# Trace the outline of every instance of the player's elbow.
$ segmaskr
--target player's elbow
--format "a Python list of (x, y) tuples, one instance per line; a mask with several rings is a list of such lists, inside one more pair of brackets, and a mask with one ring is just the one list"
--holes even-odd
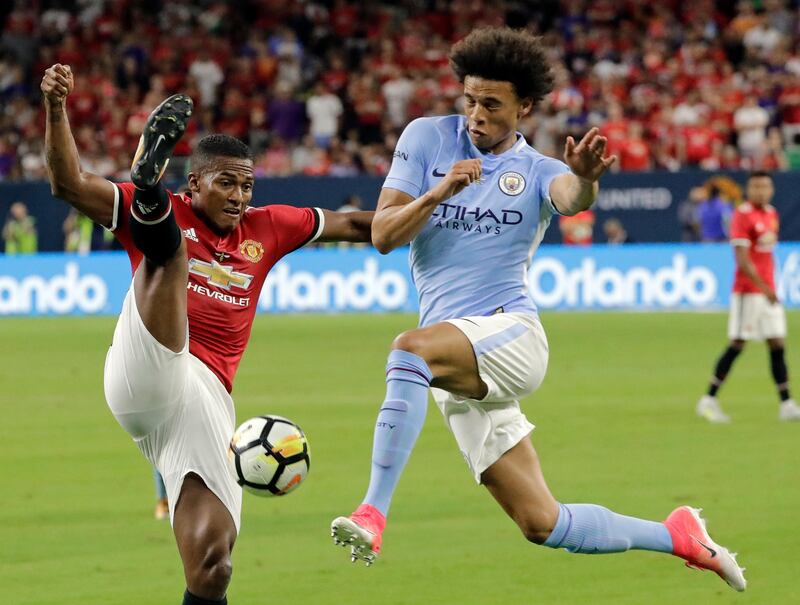
[(79, 189), (72, 180), (63, 178), (52, 174), (50, 176), (50, 189), (53, 196), (60, 199), (70, 202), (74, 200)]
[(55, 180), (51, 180), (51, 194), (55, 197), (69, 202), (72, 198), (71, 193), (71, 189), (67, 186)]
[(396, 246), (387, 235), (373, 229), (371, 237), (374, 248), (381, 254), (387, 254), (393, 250)]

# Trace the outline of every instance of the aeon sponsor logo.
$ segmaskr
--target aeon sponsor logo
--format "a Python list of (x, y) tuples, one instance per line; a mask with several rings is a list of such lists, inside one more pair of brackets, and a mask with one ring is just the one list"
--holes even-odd
[(380, 271), (378, 261), (369, 257), (364, 262), (363, 267), (352, 271), (330, 270), (316, 275), (306, 271), (292, 271), (289, 262), (284, 261), (275, 266), (266, 279), (258, 304), (259, 310), (274, 311), (298, 311), (365, 310), (375, 307), (381, 310), (396, 310), (404, 307), (408, 301), (409, 285), (405, 276), (397, 271), (389, 270)]
[(714, 303), (718, 288), (717, 278), (711, 270), (702, 266), (689, 267), (686, 255), (675, 254), (670, 265), (653, 270), (643, 267), (634, 267), (622, 270), (614, 267), (598, 268), (595, 259), (585, 257), (577, 268), (569, 269), (559, 260), (549, 257), (544, 257), (534, 262), (529, 273), (529, 289), (536, 304), (542, 308), (571, 307), (597, 307), (606, 308), (639, 306), (662, 307), (674, 307), (679, 306), (700, 307)]
[(19, 280), (9, 276), (0, 276), (0, 315), (23, 313), (46, 313), (63, 314), (79, 311), (85, 313), (96, 313), (104, 309), (108, 299), (108, 287), (102, 278), (94, 274), (80, 275), (78, 263), (69, 262), (65, 265), (63, 274), (58, 274), (48, 278), (37, 275), (31, 275)]
[(800, 304), (800, 253), (793, 252), (788, 255), (779, 268), (777, 274), (777, 281), (778, 297), (786, 304), (793, 306)]

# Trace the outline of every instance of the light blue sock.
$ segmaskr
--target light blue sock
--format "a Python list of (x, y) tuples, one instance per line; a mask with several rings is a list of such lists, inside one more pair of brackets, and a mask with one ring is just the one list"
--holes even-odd
[(544, 545), (553, 548), (563, 548), (574, 553), (597, 554), (621, 552), (633, 549), (656, 551), (672, 554), (673, 550), (672, 540), (665, 524), (617, 514), (604, 507), (592, 504), (559, 504), (560, 510), (556, 525)]
[(414, 354), (400, 350), (392, 350), (387, 361), (387, 388), (386, 397), (378, 416), (374, 436), (371, 473), (369, 486), (363, 502), (372, 505), (387, 516), (393, 493), (424, 423), (427, 411), (428, 391), (432, 375), (424, 359)]
[(166, 488), (164, 484), (163, 479), (157, 469), (153, 469), (154, 475), (154, 479), (156, 491), (156, 499), (163, 499), (167, 498)]

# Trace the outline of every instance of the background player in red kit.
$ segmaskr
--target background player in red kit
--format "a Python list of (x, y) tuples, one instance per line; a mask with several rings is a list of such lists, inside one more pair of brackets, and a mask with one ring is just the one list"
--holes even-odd
[(720, 423), (729, 422), (730, 418), (722, 409), (716, 396), (732, 365), (748, 340), (766, 340), (769, 348), (771, 370), (781, 400), (779, 419), (785, 421), (800, 421), (800, 407), (790, 398), (787, 367), (785, 362), (784, 341), (786, 334), (786, 322), (784, 310), (776, 294), (774, 279), (774, 262), (773, 249), (778, 240), (779, 218), (776, 209), (769, 204), (775, 192), (772, 179), (767, 172), (754, 172), (748, 177), (746, 190), (747, 200), (736, 209), (731, 222), (730, 239), (735, 251), (736, 269), (728, 326), (729, 346), (718, 360), (706, 394), (697, 403), (697, 413), (711, 422)]
[(234, 429), (234, 409), (230, 394), (234, 376), (249, 337), (260, 291), (270, 268), (284, 255), (312, 241), (370, 241), (371, 212), (332, 213), (324, 210), (276, 205), (249, 209), (254, 179), (252, 158), (246, 145), (231, 137), (213, 134), (200, 140), (191, 156), (187, 193), (180, 195), (167, 191), (160, 182), (173, 148), (182, 135), (192, 111), (191, 99), (175, 94), (156, 108), (148, 119), (131, 170), (131, 183), (116, 184), (81, 170), (77, 149), (68, 123), (65, 101), (74, 84), (70, 66), (56, 64), (45, 71), (41, 86), (45, 101), (47, 165), (53, 193), (113, 232), (129, 254), (134, 274), (105, 363), (105, 393), (110, 409), (147, 458), (163, 474), (170, 506), (170, 515), (187, 582), (183, 605), (224, 604), (231, 575), (230, 555), (240, 526), (241, 490), (227, 470), (226, 448)]

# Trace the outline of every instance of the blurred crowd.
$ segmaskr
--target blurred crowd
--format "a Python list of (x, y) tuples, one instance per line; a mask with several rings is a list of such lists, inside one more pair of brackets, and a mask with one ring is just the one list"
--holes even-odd
[(72, 66), (76, 87), (69, 99), (70, 117), (85, 168), (108, 177), (127, 178), (129, 160), (147, 115), (165, 96), (177, 91), (189, 92), (198, 106), (189, 134), (177, 149), (178, 158), (188, 155), (194, 138), (215, 130), (242, 138), (254, 148), (257, 176), (386, 174), (398, 133), (412, 118), (460, 111), (460, 86), (448, 67), (450, 45), (481, 24), (525, 27), (542, 35), (555, 67), (556, 88), (522, 127), (533, 146), (547, 155), (560, 156), (565, 135), (580, 135), (596, 124), (609, 139), (611, 151), (620, 155), (619, 170), (676, 170), (683, 167), (782, 170), (800, 165), (800, 11), (795, 0), (724, 1), (572, 0), (397, 0), (390, 2), (360, 2), (345, 0), (169, 0), (15, 0), (0, 5), (0, 179), (44, 179), (43, 122), (38, 86), (44, 69), (57, 61)]

